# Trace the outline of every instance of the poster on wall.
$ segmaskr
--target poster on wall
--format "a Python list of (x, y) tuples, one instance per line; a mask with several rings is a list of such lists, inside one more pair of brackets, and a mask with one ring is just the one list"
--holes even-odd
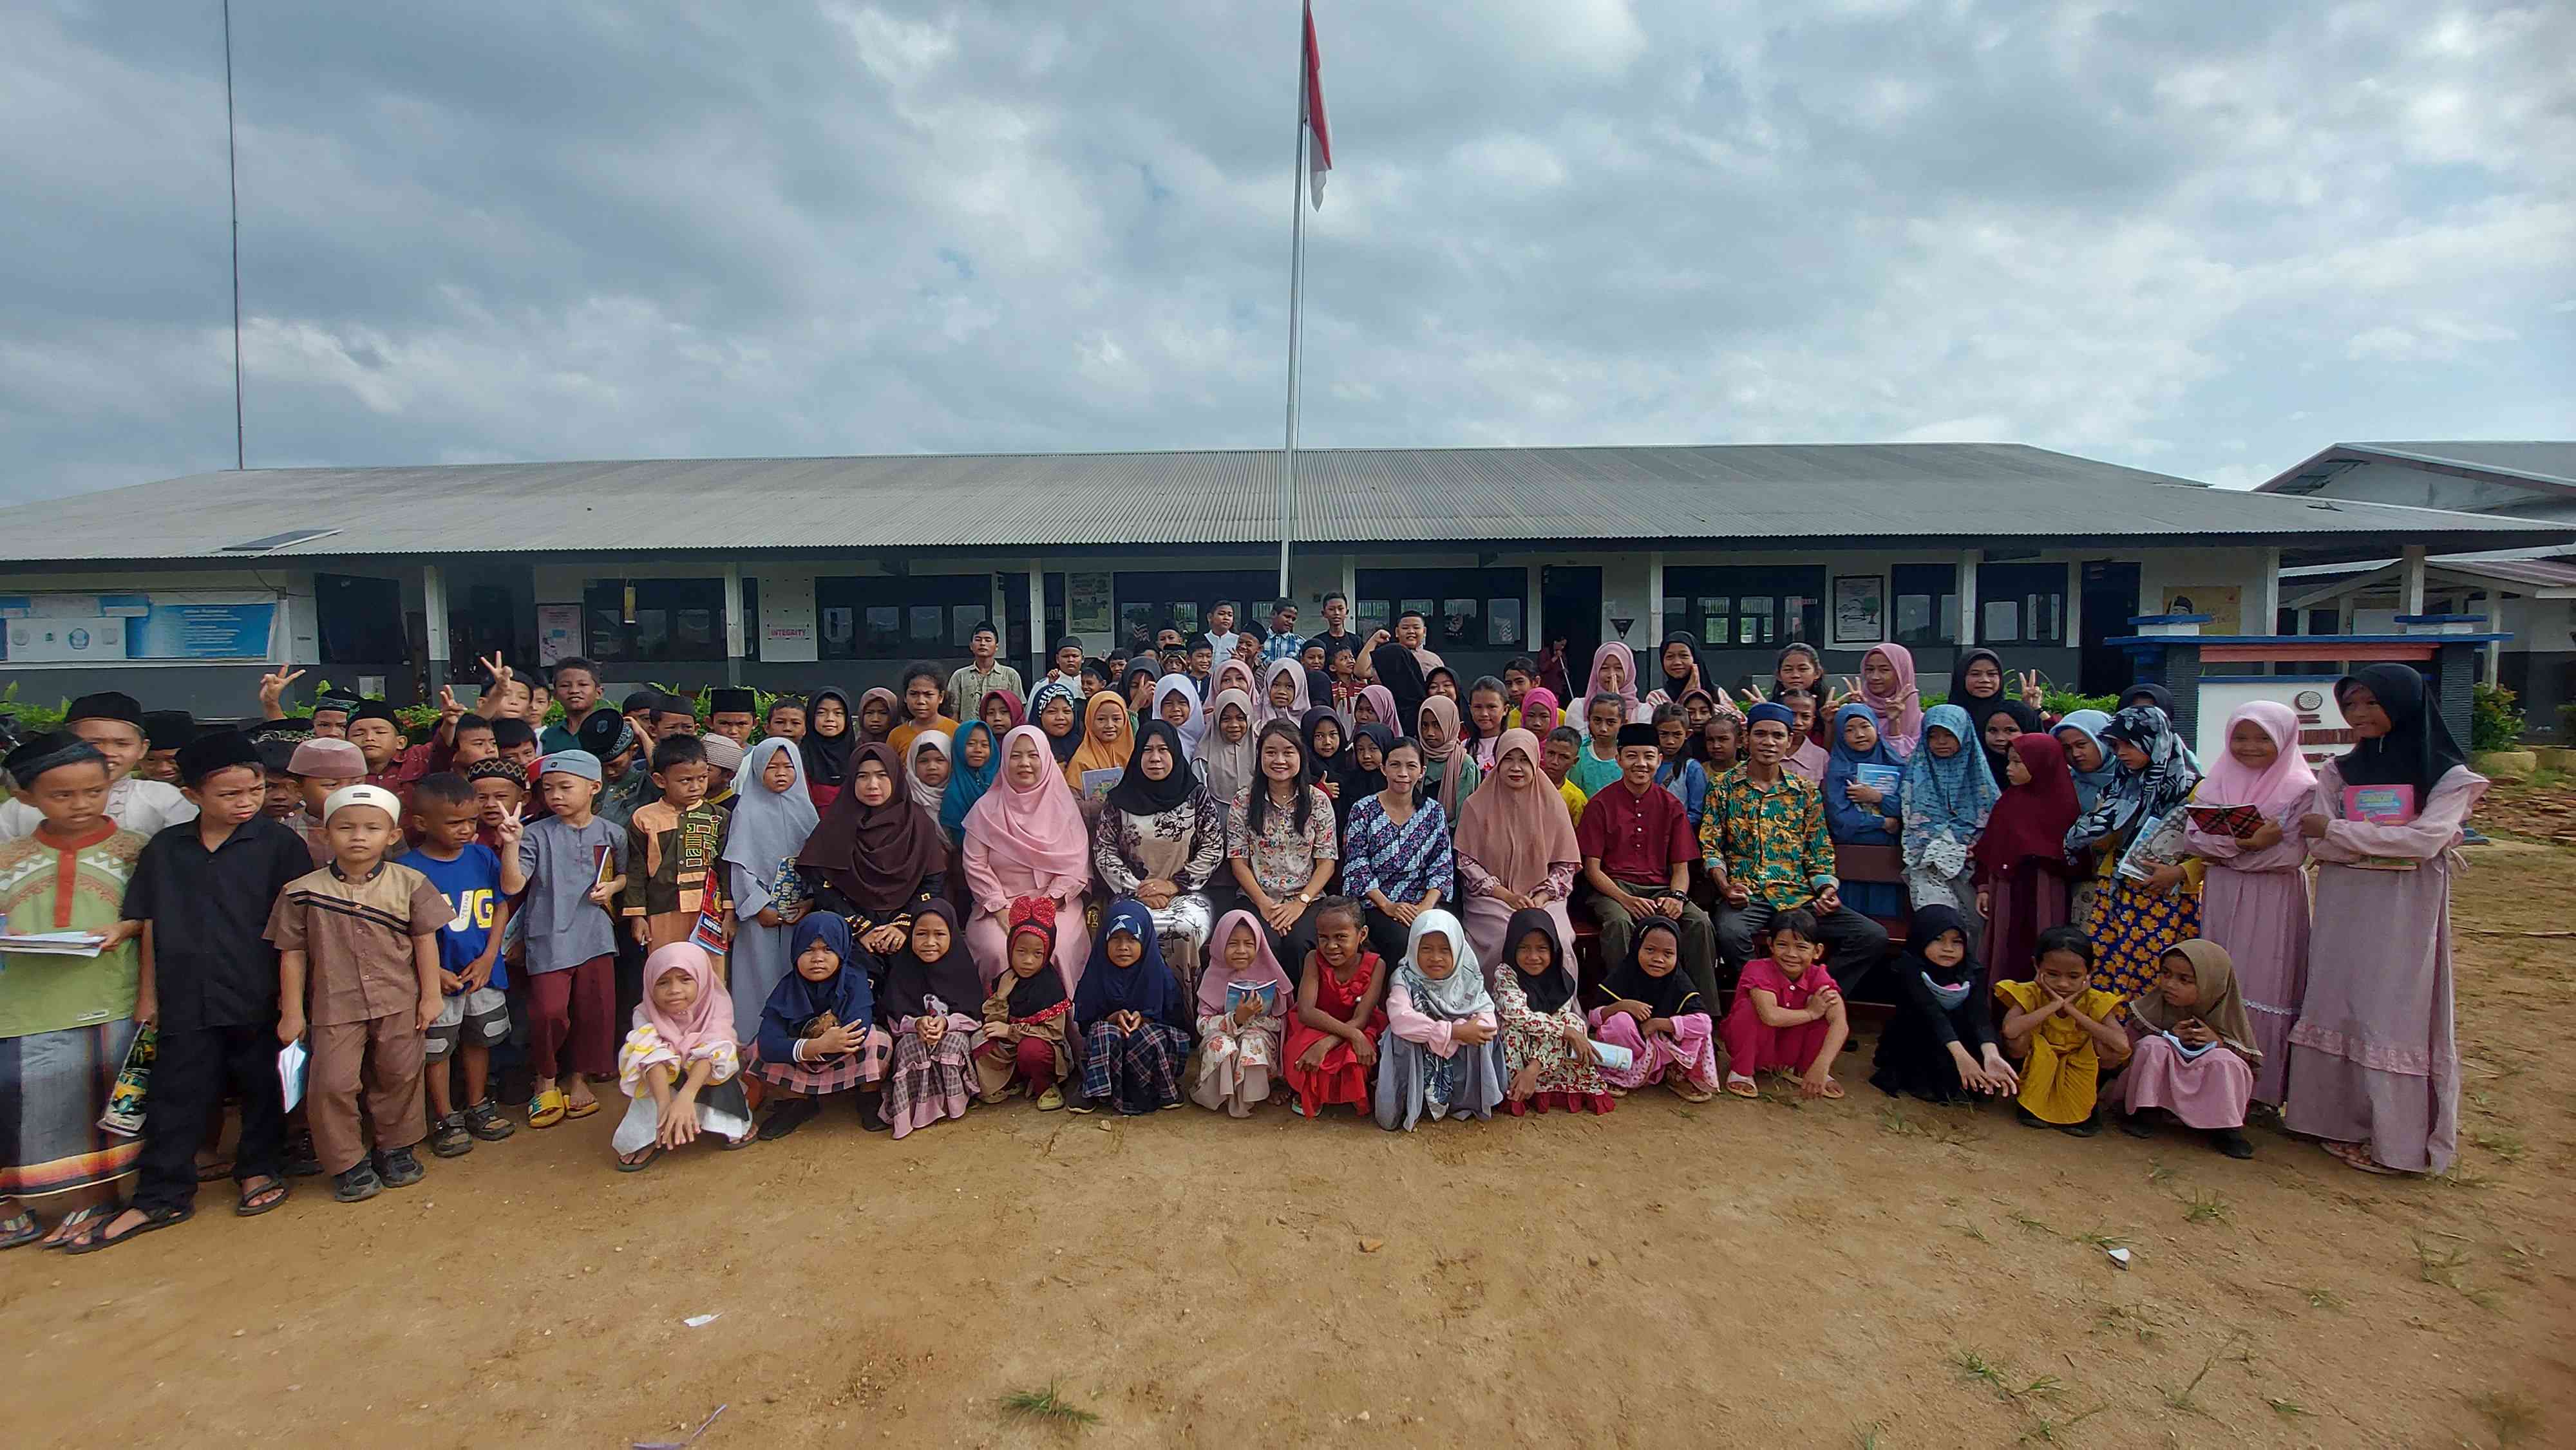
[[(811, 575), (764, 575), (758, 606), (760, 657), (764, 662), (809, 663), (818, 660), (819, 642), (814, 582)], [(835, 611), (840, 617), (841, 640), (845, 649), (851, 628), (850, 611), (843, 609)]]
[(2210, 616), (2209, 622), (2202, 627), (2203, 634), (2238, 635), (2244, 633), (2242, 626), (2241, 586), (2169, 585), (2163, 591), (2163, 614), (2198, 614)]
[(564, 604), (541, 604), (536, 607), (536, 620), (538, 635), (538, 661), (540, 666), (550, 668), (562, 660), (579, 654), (582, 606), (578, 603)]
[(1068, 601), (1067, 628), (1070, 634), (1107, 636), (1113, 629), (1112, 592), (1113, 575), (1107, 572), (1090, 573), (1070, 572), (1066, 576)]
[(1, 597), (0, 659), (19, 664), (160, 660), (177, 661), (269, 660), (280, 609), (277, 595), (230, 591), (174, 591), (166, 594), (44, 595)]
[(1839, 576), (1833, 579), (1831, 641), (1836, 646), (1877, 644), (1885, 641), (1885, 576), (1868, 576)]

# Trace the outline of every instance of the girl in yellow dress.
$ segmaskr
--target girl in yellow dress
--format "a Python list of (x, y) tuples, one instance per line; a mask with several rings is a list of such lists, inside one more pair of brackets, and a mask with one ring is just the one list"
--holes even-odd
[(2033, 981), (1999, 980), (1993, 990), (2008, 1005), (2000, 1028), (2006, 1053), (2023, 1065), (2015, 1117), (2027, 1127), (2053, 1127), (2080, 1138), (2098, 1134), (2097, 1097), (2103, 1070), (2123, 1065), (2132, 1050), (2125, 1030), (2114, 1020), (2121, 1007), (2120, 996), (2091, 985), (2095, 946), (2084, 932), (2070, 925), (2044, 929), (2037, 938)]

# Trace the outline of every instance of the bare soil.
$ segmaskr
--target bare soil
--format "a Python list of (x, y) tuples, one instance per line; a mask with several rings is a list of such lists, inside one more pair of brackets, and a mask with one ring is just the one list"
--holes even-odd
[[(2507, 841), (2476, 851), (2459, 903), (2462, 1030), (2468, 1063), (2461, 1166), (2440, 1181), (2364, 1177), (2273, 1131), (2239, 1164), (2186, 1137), (2076, 1139), (2018, 1128), (2006, 1113), (1894, 1104), (1866, 1086), (1866, 1045), (1843, 1061), (1848, 1101), (1685, 1104), (1650, 1089), (1605, 1119), (1501, 1120), (1393, 1135), (1351, 1119), (1229, 1121), (1194, 1108), (1137, 1120), (1045, 1114), (1019, 1102), (894, 1143), (834, 1111), (791, 1140), (730, 1156), (691, 1150), (632, 1177), (611, 1171), (608, 1114), (434, 1163), (424, 1185), (345, 1208), (308, 1180), (284, 1210), (236, 1223), (227, 1185), (209, 1186), (192, 1223), (80, 1260), (23, 1248), (0, 1256), (0, 1359), (11, 1371), (6, 1438), (12, 1446), (206, 1443), (599, 1446), (682, 1439), (723, 1404), (700, 1446), (1332, 1444), (2539, 1446), (2576, 1438), (2575, 1072), (2566, 1040), (2576, 974), (2560, 930), (2576, 897), (2576, 851)], [(1004, 1396), (1049, 1388), (1096, 1424), (1013, 1414)]]

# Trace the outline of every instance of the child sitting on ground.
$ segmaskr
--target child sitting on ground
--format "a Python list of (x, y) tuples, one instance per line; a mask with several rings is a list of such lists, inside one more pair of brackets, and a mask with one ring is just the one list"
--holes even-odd
[(1297, 980), (1297, 1008), (1283, 1047), (1285, 1080), (1296, 1095), (1295, 1110), (1312, 1119), (1326, 1104), (1346, 1104), (1367, 1113), (1372, 1107), (1371, 1083), (1379, 1058), (1379, 1041), (1388, 1023), (1382, 1004), (1386, 988), (1383, 962), (1366, 948), (1365, 918), (1359, 904), (1350, 897), (1329, 896), (1312, 908), (1318, 943)]
[(1627, 1065), (1605, 1064), (1602, 1076), (1615, 1096), (1659, 1080), (1687, 1102), (1707, 1102), (1718, 1084), (1714, 1031), (1706, 1002), (1680, 971), (1680, 940), (1676, 923), (1658, 915), (1638, 921), (1628, 956), (1593, 989), (1608, 1000), (1588, 1014), (1593, 1038), (1627, 1052)]
[(1586, 1021), (1575, 1004), (1577, 977), (1563, 951), (1552, 916), (1542, 908), (1516, 911), (1505, 928), (1506, 969), (1494, 972), (1494, 993), (1503, 1034), (1504, 1065), (1508, 1075), (1505, 1106), (1514, 1116), (1556, 1108), (1605, 1114), (1615, 1105), (1602, 1074), (1599, 1052), (1589, 1038)]
[(1459, 920), (1443, 909), (1425, 908), (1411, 922), (1405, 958), (1394, 975), (1387, 994), (1388, 1036), (1383, 1040), (1375, 1087), (1375, 1117), (1381, 1128), (1410, 1131), (1423, 1118), (1489, 1119), (1503, 1096), (1505, 1078), (1496, 1011), (1482, 968)]
[[(884, 1112), (897, 1139), (943, 1118), (963, 1118), (977, 1086), (972, 1059), (982, 1022), (968, 1010), (981, 994), (980, 973), (967, 950), (956, 912), (946, 900), (934, 898), (915, 908), (906, 949), (887, 964), (883, 989), (876, 998), (879, 1023), (892, 1037), (891, 1065), (884, 1082)], [(920, 739), (939, 740), (934, 733)]]
[[(307, 1113), (323, 1170), (333, 1176), (335, 1200), (349, 1204), (419, 1182), (426, 1174), (412, 1150), (423, 1136), (423, 1036), (442, 1011), (440, 934), (453, 913), (446, 899), (425, 876), (388, 858), (399, 841), (400, 802), (389, 789), (354, 784), (331, 795), (323, 813), (333, 862), (295, 881), (277, 898), (267, 936), (280, 949), (280, 1042), (309, 1038)], [(358, 1098), (363, 1073), (375, 1143), (372, 1159), (361, 1136)]]
[(645, 994), (636, 1025), (623, 1042), (618, 1059), (619, 1084), (631, 1100), (611, 1139), (620, 1172), (640, 1172), (665, 1152), (687, 1145), (703, 1132), (714, 1133), (727, 1150), (747, 1146), (752, 1134), (750, 1111), (740, 1079), (731, 1007), (705, 951), (682, 942), (654, 950), (644, 964)]
[(2097, 1097), (2105, 1066), (2115, 1069), (2131, 1055), (2128, 1034), (2112, 1020), (2122, 1005), (2114, 994), (2091, 986), (2095, 947), (2080, 928), (2059, 924), (2038, 933), (2034, 980), (1999, 980), (1992, 990), (2009, 1004), (2001, 1028), (2006, 1053), (2023, 1064), (2015, 1114), (2018, 1121), (2032, 1128), (2054, 1127), (2073, 1136), (2088, 1137), (2098, 1133)]
[(871, 986), (865, 965), (852, 965), (854, 950), (846, 918), (820, 911), (799, 919), (792, 938), (793, 970), (775, 985), (764, 1008), (752, 1066), (754, 1075), (784, 1096), (760, 1126), (758, 1136), (764, 1143), (790, 1135), (819, 1113), (821, 1097), (853, 1090), (864, 1082), (873, 1090), (854, 1096), (863, 1124), (873, 1129), (883, 1125), (876, 1091), (892, 1049), (891, 1038), (874, 1024)]
[(2128, 1003), (2132, 1059), (2119, 1079), (2117, 1093), (2125, 1109), (2119, 1124), (2128, 1135), (2145, 1139), (2156, 1131), (2151, 1116), (2159, 1111), (2206, 1133), (2212, 1146), (2230, 1158), (2251, 1159), (2255, 1149), (2241, 1132), (2262, 1058), (2236, 981), (2231, 956), (2214, 942), (2195, 938), (2175, 944), (2162, 958), (2158, 983)]
[(1040, 1111), (1056, 1111), (1066, 1106), (1063, 1085), (1074, 1067), (1071, 1004), (1060, 972), (1051, 965), (1055, 939), (1055, 901), (1045, 897), (1021, 897), (1011, 904), (1008, 923), (1007, 965), (983, 1004), (984, 1040), (976, 1055), (980, 1094), (987, 1104), (1005, 1100), (1014, 1082), (1025, 1082)]
[(1770, 955), (1745, 964), (1721, 1035), (1729, 1054), (1725, 1090), (1745, 1099), (1760, 1095), (1753, 1074), (1768, 1071), (1798, 1074), (1800, 1096), (1841, 1099), (1845, 1091), (1831, 1075), (1832, 1063), (1849, 1036), (1848, 1013), (1838, 987), (1824, 965), (1825, 948), (1814, 913), (1801, 908), (1777, 913), (1771, 924)]
[[(432, 1126), (429, 1146), (437, 1157), (457, 1157), (471, 1151), (475, 1139), (496, 1143), (515, 1132), (488, 1093), (491, 1048), (508, 1038), (507, 972), (500, 960), (511, 905), (501, 891), (500, 861), (493, 849), (476, 841), (477, 813), (471, 789), (461, 776), (443, 771), (423, 777), (414, 787), (410, 814), (419, 844), (398, 862), (423, 874), (448, 902), (452, 913), (439, 935), (442, 1006), (424, 1045), (426, 1092)], [(455, 1106), (452, 1076), (462, 1067), (464, 1110)]]
[(1150, 911), (1132, 897), (1113, 901), (1104, 928), (1074, 995), (1074, 1021), (1083, 1041), (1083, 1100), (1075, 1110), (1086, 1112), (1112, 1102), (1123, 1116), (1137, 1116), (1182, 1105), (1178, 1076), (1191, 1048), (1189, 1002), (1163, 958)]
[(1240, 1118), (1270, 1096), (1274, 1072), (1279, 1063), (1284, 1025), (1295, 992), (1249, 910), (1237, 909), (1219, 921), (1211, 939), (1216, 943), (1215, 959), (1200, 979), (1197, 991), (1199, 1060), (1192, 1096), (1201, 1106)]
[(1992, 1024), (1990, 999), (1982, 988), (1987, 972), (1971, 953), (1965, 919), (1950, 905), (1935, 903), (1916, 908), (1910, 920), (1893, 1013), (1880, 1032), (1871, 1082), (1890, 1096), (1914, 1095), (1946, 1106), (1974, 1103), (1976, 1094), (2002, 1095), (2017, 1092), (2021, 1084), (2010, 1065), (2004, 1060)]

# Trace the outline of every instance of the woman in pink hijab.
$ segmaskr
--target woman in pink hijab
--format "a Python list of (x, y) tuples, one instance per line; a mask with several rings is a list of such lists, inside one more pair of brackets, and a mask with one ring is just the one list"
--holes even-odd
[(1384, 685), (1372, 683), (1360, 689), (1357, 700), (1367, 703), (1372, 713), (1368, 721), (1359, 720), (1356, 708), (1353, 713), (1352, 727), (1365, 723), (1374, 723), (1382, 726), (1399, 737), (1411, 733), (1412, 725), (1400, 718), (1399, 709), (1392, 691)]
[[(2296, 825), (2308, 808), (2317, 777), (2300, 752), (2298, 716), (2288, 704), (2257, 700), (2239, 708), (2228, 718), (2224, 752), (2214, 758), (2189, 807), (2196, 812), (2184, 835), (2191, 852), (2208, 863), (2202, 898), (2202, 936), (2228, 951), (2261, 1058), (2253, 1098), (2278, 1107), (2284, 1096), (2288, 1039), (2306, 991), (2311, 912), (2305, 876), (2306, 843)], [(2221, 819), (2216, 807), (2250, 806), (2259, 820)]]
[(1881, 724), (1880, 740), (1897, 759), (1909, 759), (1921, 739), (1923, 711), (1916, 683), (1916, 669), (1909, 650), (1898, 644), (1875, 645), (1864, 656), (1858, 683), (1858, 701), (1869, 706)]
[(1583, 693), (1587, 710), (1590, 697), (1605, 693), (1621, 696), (1626, 705), (1627, 723), (1646, 723), (1650, 718), (1650, 710), (1643, 704), (1638, 692), (1636, 666), (1633, 653), (1623, 642), (1611, 641), (1599, 646)]
[[(1548, 734), (1562, 722), (1562, 707), (1553, 691), (1543, 686), (1534, 686), (1522, 696), (1519, 727), (1528, 731), (1543, 744)], [(1496, 758), (1499, 764), (1499, 745)]]
[(967, 944), (988, 991), (1008, 966), (1006, 920), (1014, 900), (1041, 897), (1053, 900), (1060, 924), (1052, 953), (1069, 995), (1078, 985), (1089, 954), (1088, 932), (1082, 928), (1085, 893), (1090, 880), (1089, 839), (1074, 795), (1055, 763), (1042, 730), (1025, 724), (1009, 731), (1002, 741), (999, 773), (965, 818), (963, 862), (975, 912), (966, 929)]
[(1527, 729), (1514, 727), (1499, 737), (1496, 770), (1455, 809), (1455, 855), (1462, 893), (1459, 912), (1477, 960), (1497, 975), (1508, 969), (1506, 931), (1514, 912), (1530, 909), (1545, 911), (1555, 930), (1562, 961), (1571, 970), (1573, 933), (1567, 905), (1582, 858), (1566, 800), (1542, 772), (1543, 738)]

